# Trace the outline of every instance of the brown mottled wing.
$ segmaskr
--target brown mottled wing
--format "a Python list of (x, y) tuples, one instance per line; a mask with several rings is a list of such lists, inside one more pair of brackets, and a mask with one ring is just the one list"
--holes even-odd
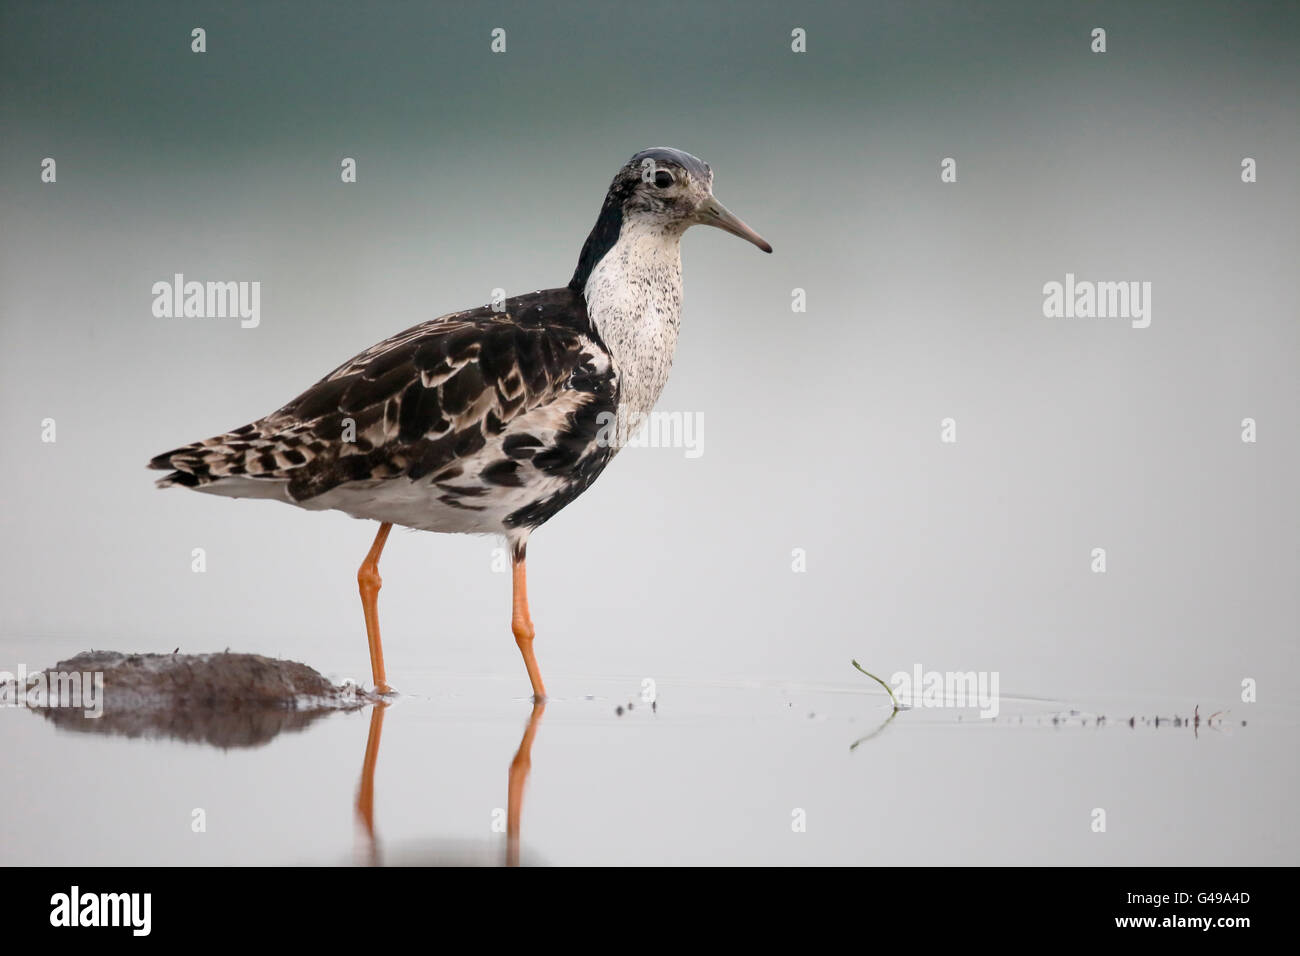
[(349, 360), (275, 413), (242, 429), (156, 457), (150, 466), (177, 469), (162, 482), (195, 486), (234, 476), (287, 481), (291, 497), (304, 501), (347, 481), (390, 478), (450, 478), (459, 473), (458, 461), (474, 454), (521, 415), (583, 393), (579, 406), (615, 407), (616, 373), (591, 334), (581, 296), (562, 288), (507, 300), (504, 313), (485, 309), (453, 314), (406, 330)]

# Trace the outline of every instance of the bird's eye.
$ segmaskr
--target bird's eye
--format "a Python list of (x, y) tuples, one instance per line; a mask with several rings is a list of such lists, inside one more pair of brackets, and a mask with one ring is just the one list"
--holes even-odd
[(660, 170), (655, 173), (654, 180), (656, 187), (661, 188), (666, 188), (674, 183), (674, 178), (670, 172), (664, 170)]

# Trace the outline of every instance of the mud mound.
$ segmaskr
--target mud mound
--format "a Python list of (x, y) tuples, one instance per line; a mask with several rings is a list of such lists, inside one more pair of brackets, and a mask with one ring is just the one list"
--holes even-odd
[[(45, 672), (51, 705), (35, 709), (61, 728), (82, 732), (115, 734), (131, 737), (165, 737), (229, 748), (259, 746), (285, 731), (300, 730), (326, 713), (361, 708), (380, 698), (353, 685), (336, 685), (308, 665), (249, 654), (128, 654), (93, 650), (62, 661)], [(88, 717), (79, 702), (60, 700), (56, 674), (102, 674), (102, 716)]]

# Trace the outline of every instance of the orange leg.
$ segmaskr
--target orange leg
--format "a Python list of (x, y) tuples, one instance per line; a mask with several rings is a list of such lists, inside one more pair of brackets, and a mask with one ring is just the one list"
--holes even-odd
[(532, 687), (535, 701), (545, 700), (546, 693), (533, 650), (533, 642), (535, 633), (529, 612), (526, 588), (526, 578), (524, 550), (521, 546), (513, 555), (513, 605), (512, 630), (523, 657)]
[(386, 681), (377, 610), (377, 597), (382, 584), (378, 569), (378, 562), (391, 528), (391, 523), (385, 521), (380, 527), (370, 551), (357, 572), (358, 581), (366, 624), (375, 690), (382, 694), (390, 693), (391, 689)]
[(507, 836), (507, 866), (517, 867), (519, 863), (520, 828), (524, 787), (531, 767), (531, 748), (546, 704), (540, 698), (535, 700), (531, 716), (517, 752), (510, 766), (508, 783)]
[(371, 865), (378, 865), (378, 845), (375, 837), (373, 812), (374, 804), (374, 777), (378, 754), (384, 714), (389, 704), (381, 701), (373, 707), (356, 805), (357, 814), (365, 830), (369, 846), (369, 861)]

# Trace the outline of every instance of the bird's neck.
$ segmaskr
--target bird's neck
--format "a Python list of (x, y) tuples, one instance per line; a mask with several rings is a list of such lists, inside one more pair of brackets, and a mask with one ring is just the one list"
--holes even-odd
[(619, 367), (620, 411), (637, 416), (651, 411), (667, 380), (677, 342), (682, 294), (680, 246), (682, 231), (654, 222), (624, 221), (616, 241), (592, 268), (584, 289), (589, 317)]

